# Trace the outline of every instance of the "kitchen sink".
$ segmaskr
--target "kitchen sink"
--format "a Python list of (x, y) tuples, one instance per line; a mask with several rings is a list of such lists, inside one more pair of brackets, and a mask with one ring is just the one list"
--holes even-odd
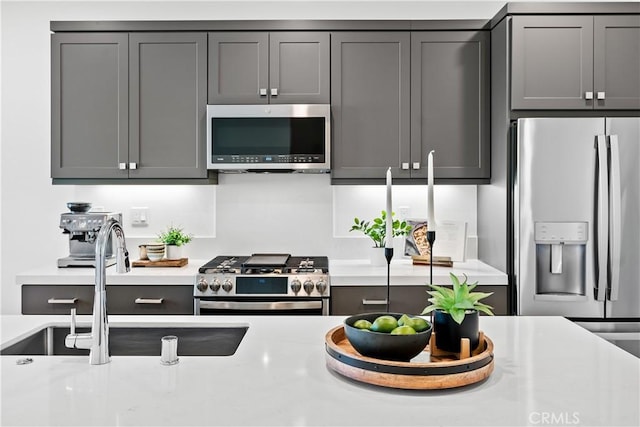
[[(248, 328), (244, 326), (222, 327), (190, 327), (184, 326), (178, 327), (168, 326), (116, 326), (112, 325), (109, 329), (109, 337), (110, 355), (115, 356), (160, 356), (161, 350), (161, 337), (169, 335), (174, 335), (178, 337), (178, 356), (229, 356), (234, 354), (239, 346)], [(70, 328), (61, 326), (50, 326), (38, 331), (16, 343), (0, 351), (0, 355), (71, 355), (88, 356), (90, 350), (67, 348), (64, 343), (66, 335), (70, 333)], [(90, 328), (77, 327), (76, 332), (90, 332)]]

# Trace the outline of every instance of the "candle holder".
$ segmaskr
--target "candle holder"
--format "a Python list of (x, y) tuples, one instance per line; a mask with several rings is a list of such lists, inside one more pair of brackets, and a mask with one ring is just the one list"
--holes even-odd
[(386, 308), (386, 312), (389, 313), (390, 311), (390, 264), (391, 260), (393, 257), (393, 248), (385, 247), (385, 257), (387, 261), (387, 285)]
[[(427, 240), (429, 244), (430, 256), (430, 264), (429, 262), (430, 270), (430, 279), (429, 281), (432, 286), (433, 284), (433, 267), (434, 255), (433, 248), (436, 237), (436, 230), (427, 230)], [(434, 317), (434, 314), (435, 313), (431, 312), (430, 318), (430, 322), (433, 326)]]

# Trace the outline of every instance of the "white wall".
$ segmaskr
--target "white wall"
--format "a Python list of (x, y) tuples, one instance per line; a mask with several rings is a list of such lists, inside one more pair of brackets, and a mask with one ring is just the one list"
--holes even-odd
[[(107, 209), (123, 211), (130, 246), (152, 238), (165, 226), (172, 222), (195, 234), (197, 240), (188, 246), (189, 257), (209, 258), (219, 253), (247, 253), (251, 251), (283, 251), (327, 254), (333, 257), (357, 257), (368, 244), (366, 238), (355, 238), (346, 231), (353, 216), (377, 212), (383, 205), (381, 187), (330, 187), (328, 176), (298, 175), (222, 175), (218, 186), (163, 186), (159, 187), (119, 186), (52, 186), (50, 177), (50, 20), (204, 20), (235, 19), (484, 19), (492, 17), (504, 3), (500, 1), (435, 2), (423, 1), (266, 1), (124, 2), (75, 1), (67, 2), (1, 1), (0, 5), (2, 94), (1, 110), (0, 190), (0, 296), (2, 313), (18, 313), (20, 305), (19, 287), (15, 283), (15, 274), (39, 265), (55, 263), (57, 258), (68, 255), (68, 243), (58, 227), (60, 213), (66, 211), (65, 203), (69, 201), (90, 201)], [(439, 217), (455, 215), (469, 222), (469, 234), (474, 236), (476, 228), (475, 186), (467, 187), (440, 187), (436, 189), (436, 205), (445, 210), (435, 213)], [(424, 186), (397, 189), (399, 199), (420, 217), (426, 209)], [(150, 207), (150, 225), (145, 228), (132, 228), (127, 220), (131, 206)]]

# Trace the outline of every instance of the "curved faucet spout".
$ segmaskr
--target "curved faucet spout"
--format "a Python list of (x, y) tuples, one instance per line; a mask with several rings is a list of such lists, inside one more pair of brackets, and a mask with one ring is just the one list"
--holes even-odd
[[(68, 347), (91, 349), (89, 357), (90, 364), (105, 364), (110, 361), (109, 348), (109, 330), (106, 306), (106, 258), (107, 246), (114, 237), (117, 247), (116, 263), (118, 273), (125, 273), (130, 271), (129, 256), (126, 246), (124, 232), (121, 225), (117, 220), (112, 218), (100, 228), (97, 238), (95, 252), (96, 267), (95, 272), (95, 288), (92, 327), (91, 333), (71, 334), (67, 336), (65, 342)], [(73, 312), (72, 314), (72, 324), (75, 320)]]

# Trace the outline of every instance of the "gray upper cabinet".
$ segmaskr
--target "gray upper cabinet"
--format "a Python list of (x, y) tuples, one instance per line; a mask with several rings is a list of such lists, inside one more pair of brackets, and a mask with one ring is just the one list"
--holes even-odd
[(206, 111), (207, 64), (206, 33), (59, 33), (52, 36), (52, 177), (77, 179), (130, 178), (206, 178), (204, 123)]
[(128, 34), (93, 33), (89, 34), (63, 33), (51, 35), (52, 116), (51, 129), (52, 134), (51, 173), (53, 178), (127, 178), (127, 171), (119, 169), (118, 165), (128, 154)]
[(329, 103), (329, 33), (315, 32), (217, 32), (209, 34), (209, 104), (313, 103)]
[(638, 77), (640, 66), (640, 16), (599, 16), (581, 15), (577, 16), (514, 16), (512, 22), (512, 53), (511, 109), (568, 109), (581, 110), (604, 109), (640, 109), (640, 85)]
[(350, 183), (357, 179), (383, 179), (387, 168), (391, 167), (394, 180), (421, 180), (427, 177), (426, 161), (429, 151), (436, 150), (435, 177), (439, 179), (469, 179), (479, 182), (490, 178), (490, 146), (489, 123), (490, 99), (488, 94), (489, 76), (489, 36), (487, 31), (424, 31), (426, 32), (344, 33), (332, 33), (331, 94), (334, 125), (332, 152), (332, 178), (334, 183)]
[(626, 16), (594, 16), (594, 89), (596, 97), (595, 109), (640, 109), (640, 15), (630, 15)]
[(410, 162), (410, 34), (406, 32), (340, 32), (331, 34), (331, 100), (333, 123), (332, 154), (332, 179), (353, 178), (384, 178), (387, 168), (391, 167), (394, 178), (402, 176), (409, 177), (410, 171), (401, 169), (401, 162)]
[(130, 178), (203, 178), (207, 176), (206, 163), (205, 128), (207, 85), (207, 42), (206, 33), (133, 33), (129, 35), (130, 51), (130, 119), (128, 165)]
[(411, 40), (411, 178), (427, 178), (426, 160), (429, 152), (435, 149), (434, 176), (438, 178), (490, 179), (490, 135), (489, 122), (490, 98), (488, 93), (490, 66), (489, 35), (487, 31), (444, 31), (440, 32), (412, 32)]

